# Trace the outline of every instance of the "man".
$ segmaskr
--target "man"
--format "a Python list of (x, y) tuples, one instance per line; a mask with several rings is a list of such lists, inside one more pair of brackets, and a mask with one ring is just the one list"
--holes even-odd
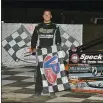
[[(54, 36), (55, 34), (55, 44), (59, 44), (61, 43), (61, 39), (60, 34), (59, 27), (51, 22), (52, 15), (50, 10), (45, 10), (43, 13), (43, 19), (44, 19), (43, 23), (41, 23), (36, 26), (32, 36), (31, 43), (32, 53), (36, 52), (36, 49), (38, 48), (38, 49), (43, 48), (49, 47), (53, 45)], [(35, 95), (39, 96), (41, 94), (43, 86), (42, 88), (42, 80), (41, 76), (39, 63), (38, 62), (37, 70), (37, 74), (35, 88)], [(36, 48), (37, 42), (38, 41), (39, 41), (38, 43), (38, 47)], [(54, 93), (51, 93), (51, 96), (54, 96)]]

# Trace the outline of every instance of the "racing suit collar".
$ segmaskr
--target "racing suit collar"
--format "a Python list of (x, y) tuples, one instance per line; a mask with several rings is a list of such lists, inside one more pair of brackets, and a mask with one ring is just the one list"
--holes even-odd
[(44, 23), (43, 21), (43, 24), (48, 25), (52, 24), (51, 23), (51, 21), (48, 23)]

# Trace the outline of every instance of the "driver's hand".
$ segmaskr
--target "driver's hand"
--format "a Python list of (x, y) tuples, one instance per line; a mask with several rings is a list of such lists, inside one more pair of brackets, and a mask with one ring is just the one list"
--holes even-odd
[(36, 48), (32, 48), (34, 49), (30, 48), (29, 51), (31, 53), (32, 53), (36, 52)]

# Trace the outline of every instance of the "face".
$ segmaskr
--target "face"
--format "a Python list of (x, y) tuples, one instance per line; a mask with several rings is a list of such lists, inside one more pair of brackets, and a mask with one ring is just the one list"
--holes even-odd
[(50, 21), (52, 17), (51, 12), (49, 11), (45, 11), (43, 15), (44, 22), (45, 21)]

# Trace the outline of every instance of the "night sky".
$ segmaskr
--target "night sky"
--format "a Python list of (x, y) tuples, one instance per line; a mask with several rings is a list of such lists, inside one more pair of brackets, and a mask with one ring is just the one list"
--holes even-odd
[[(46, 1), (42, 0), (2, 0), (2, 20), (11, 19), (15, 18), (14, 19), (18, 18), (21, 19), (25, 18), (25, 20), (26, 20), (31, 18), (32, 20), (35, 16), (35, 18), (41, 17), (40, 16), (42, 12), (42, 10), (39, 11), (39, 9), (50, 9), (57, 10), (55, 9), (62, 11), (60, 12), (65, 11), (79, 11), (86, 12), (84, 11), (93, 12), (99, 12), (103, 13), (103, 0), (44, 0)], [(39, 8), (37, 13), (37, 10), (36, 13), (36, 17), (35, 14), (35, 10), (31, 9), (33, 10), (30, 11), (31, 8)], [(27, 16), (28, 18), (28, 16), (29, 14), (30, 16), (28, 19)], [(30, 12), (32, 13), (30, 14), (29, 12)], [(31, 16), (31, 14), (32, 16), (32, 17)]]

